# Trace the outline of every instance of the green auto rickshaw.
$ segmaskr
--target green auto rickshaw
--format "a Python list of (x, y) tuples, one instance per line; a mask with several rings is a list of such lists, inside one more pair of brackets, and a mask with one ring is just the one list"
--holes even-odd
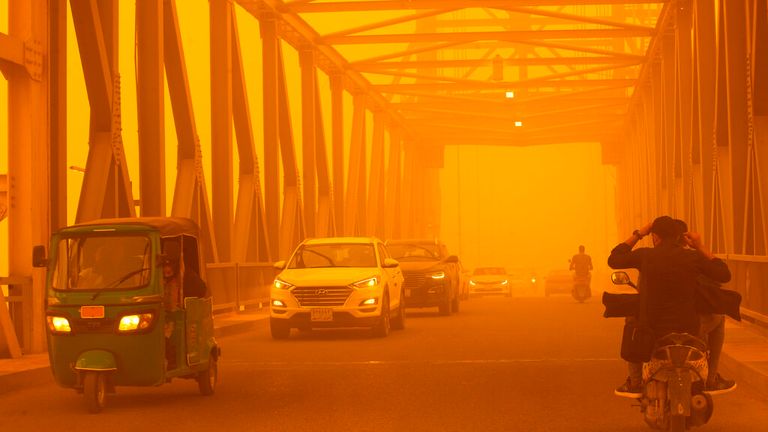
[(174, 378), (195, 379), (203, 395), (213, 395), (218, 378), (217, 363), (221, 350), (214, 337), (212, 302), (204, 280), (205, 270), (198, 245), (198, 227), (193, 220), (173, 217), (146, 217), (97, 220), (64, 228), (53, 234), (48, 258), (44, 246), (35, 246), (32, 263), (37, 267), (47, 267), (45, 312), (48, 330), (47, 337), (50, 365), (57, 384), (84, 394), (89, 411), (95, 413), (104, 409), (107, 393), (114, 393), (116, 386), (158, 386)]

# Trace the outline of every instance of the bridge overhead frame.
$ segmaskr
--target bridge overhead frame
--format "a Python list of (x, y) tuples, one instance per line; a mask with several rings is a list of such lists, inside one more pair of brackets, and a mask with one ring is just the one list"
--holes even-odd
[(611, 158), (618, 168), (617, 202), (620, 232), (628, 233), (659, 215), (668, 214), (684, 219), (692, 230), (702, 233), (705, 242), (717, 254), (728, 261), (733, 273), (730, 287), (742, 293), (744, 307), (758, 314), (764, 321), (768, 312), (768, 213), (768, 53), (768, 8), (765, 1), (740, 0), (700, 1), (679, 1), (662, 16), (662, 27), (649, 52), (650, 61), (645, 64), (642, 77), (636, 90), (622, 139), (610, 146)]
[[(211, 105), (210, 154), (204, 154), (197, 130), (175, 0), (137, 1), (136, 21), (138, 86), (142, 89), (135, 107), (121, 106), (117, 30), (120, 19), (117, 0), (10, 0), (8, 35), (0, 33), (0, 67), (9, 87), (9, 278), (15, 333), (0, 315), (0, 350), (18, 354), (11, 340), (18, 333), (18, 346), (31, 353), (44, 349), (42, 270), (30, 268), (31, 245), (45, 243), (51, 232), (66, 224), (66, 82), (67, 4), (71, 10), (91, 112), (88, 156), (76, 218), (80, 222), (102, 217), (164, 214), (193, 218), (201, 227), (212, 288), (220, 307), (262, 301), (272, 276), (271, 262), (284, 258), (305, 236), (374, 235), (386, 238), (436, 235), (440, 230), (439, 174), (445, 145), (529, 145), (591, 141), (603, 143), (604, 162), (618, 165), (621, 228), (628, 231), (659, 212), (682, 216), (733, 264), (736, 285), (751, 309), (767, 315), (765, 202), (766, 118), (766, 6), (764, 0), (418, 0), (404, 1), (264, 0), (209, 0)], [(241, 7), (258, 21), (262, 53), (261, 112), (264, 136), (255, 137), (242, 56), (251, 47), (239, 35), (236, 7)], [(322, 34), (310, 24), (313, 14), (401, 11), (404, 15)], [(139, 125), (139, 198), (133, 196), (123, 144), (121, 110), (137, 109)], [(164, 74), (167, 81), (177, 140), (177, 171), (164, 173)], [(298, 52), (301, 79), (289, 84), (283, 50), (287, 43)], [(374, 44), (382, 50), (354, 59), (341, 55), (348, 46)], [(171, 212), (166, 207), (165, 175), (176, 175)], [(288, 106), (288, 86), (301, 87), (299, 109)], [(517, 91), (514, 104), (496, 97), (511, 87)], [(331, 88), (320, 89), (319, 72), (327, 74)], [(396, 26), (415, 23), (416, 32), (397, 32)], [(212, 179), (206, 180), (202, 164), (210, 158)], [(330, 142), (326, 142), (323, 117), (330, 118)], [(233, 138), (237, 143), (239, 166), (233, 166)], [(295, 114), (302, 118), (297, 135), (291, 125)], [(329, 93), (329, 114), (319, 102)], [(531, 127), (509, 126), (518, 117)], [(480, 17), (462, 12), (467, 8), (482, 12)], [(263, 145), (263, 162), (257, 158), (257, 145)], [(345, 124), (345, 110), (352, 113), (351, 124)], [(233, 173), (240, 183), (234, 196)], [(351, 96), (352, 106), (345, 106), (345, 93)], [(565, 114), (570, 121), (552, 121)]]

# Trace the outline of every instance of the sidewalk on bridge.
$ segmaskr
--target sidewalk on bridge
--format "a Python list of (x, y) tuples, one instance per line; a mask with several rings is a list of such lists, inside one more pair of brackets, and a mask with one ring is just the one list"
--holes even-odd
[[(746, 322), (741, 323), (728, 319), (726, 323), (726, 340), (721, 360), (721, 369), (724, 376), (737, 380), (740, 386), (750, 386), (768, 397), (768, 333)], [(0, 394), (25, 387), (39, 385), (52, 381), (47, 352), (40, 354), (27, 354), (18, 359), (0, 359)], [(268, 318), (268, 309), (239, 313), (231, 313), (214, 316), (215, 334), (218, 337), (230, 336), (247, 331), (259, 325), (261, 321)], [(226, 345), (222, 350), (226, 356)]]
[[(47, 352), (38, 354), (25, 354), (16, 359), (0, 358), (0, 394), (28, 387), (52, 382), (53, 378), (49, 366), (49, 360)], [(246, 332), (258, 326), (261, 322), (269, 317), (269, 310), (264, 308), (260, 310), (249, 310), (239, 313), (218, 314), (214, 316), (214, 333), (216, 337), (224, 337)], [(222, 347), (223, 355), (226, 355), (226, 346)]]
[(745, 385), (753, 388), (768, 398), (768, 329), (763, 328), (745, 321), (739, 322), (726, 318), (725, 342), (720, 362), (720, 373), (727, 378), (736, 380), (739, 386)]

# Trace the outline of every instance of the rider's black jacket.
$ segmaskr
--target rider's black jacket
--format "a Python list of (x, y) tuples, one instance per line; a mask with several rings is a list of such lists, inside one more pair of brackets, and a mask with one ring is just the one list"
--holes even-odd
[(730, 272), (725, 262), (717, 258), (709, 259), (697, 251), (683, 247), (672, 242), (663, 242), (652, 248), (640, 248), (633, 250), (627, 243), (621, 243), (612, 250), (607, 263), (613, 269), (634, 268), (640, 270), (640, 290), (647, 290), (647, 320), (658, 336), (671, 332), (687, 332), (691, 334), (699, 334), (699, 321), (696, 298), (699, 276), (703, 275), (716, 282), (723, 283), (730, 281)]

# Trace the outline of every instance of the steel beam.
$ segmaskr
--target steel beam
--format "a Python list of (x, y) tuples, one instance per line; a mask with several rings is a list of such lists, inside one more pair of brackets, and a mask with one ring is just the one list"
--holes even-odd
[(279, 145), (278, 84), (279, 42), (277, 31), (277, 17), (273, 14), (262, 14), (259, 18), (259, 25), (262, 42), (262, 66), (263, 134), (265, 181), (264, 187), (266, 220), (270, 249), (274, 255), (278, 253), (279, 225), (279, 211), (280, 207), (279, 196), (280, 183), (279, 172)]
[(302, 184), (303, 188), (304, 218), (307, 236), (314, 237), (316, 228), (315, 224), (316, 204), (316, 157), (315, 153), (316, 147), (316, 104), (315, 100), (316, 90), (315, 53), (310, 48), (299, 50), (301, 73), (302, 154), (303, 180)]
[(67, 158), (67, 0), (51, 0), (49, 4), (49, 40), (48, 44), (49, 64), (48, 73), (49, 85), (50, 117), (49, 139), (51, 144), (50, 179), (51, 203), (50, 230), (54, 231), (68, 225)]
[(600, 38), (653, 37), (654, 29), (573, 29), (571, 30), (515, 30), (492, 32), (450, 32), (428, 33), (392, 34), (358, 35), (346, 35), (321, 37), (318, 43), (333, 45), (351, 45), (360, 44), (371, 45), (375, 44), (408, 43), (449, 42), (463, 43), (479, 41), (517, 41)]
[(502, 9), (512, 6), (561, 6), (643, 4), (665, 3), (670, 0), (414, 0), (407, 1), (399, 0), (374, 0), (365, 2), (355, 1), (339, 1), (335, 2), (287, 4), (286, 8), (293, 13), (349, 12), (356, 11), (410, 10), (427, 9), (456, 8), (498, 8)]
[(232, 259), (233, 191), (232, 98), (232, 78), (231, 74), (232, 62), (232, 35), (231, 30), (232, 4), (230, 0), (210, 0), (210, 60), (211, 82), (211, 129), (213, 216), (219, 259), (226, 262)]
[(333, 192), (335, 217), (336, 227), (339, 232), (344, 232), (345, 228), (345, 199), (344, 192), (345, 186), (344, 147), (344, 135), (343, 122), (344, 118), (343, 93), (343, 75), (339, 73), (335, 73), (330, 76), (331, 108), (332, 144), (333, 178)]
[[(31, 277), (31, 285), (9, 285), (9, 295), (23, 297), (23, 302), (12, 305), (10, 311), (15, 320), (22, 347), (26, 352), (37, 353), (45, 351), (44, 307), (45, 289), (45, 269), (33, 269), (30, 256), (33, 245), (46, 245), (50, 237), (50, 171), (51, 149), (49, 145), (49, 84), (47, 75), (36, 81), (22, 68), (11, 68), (5, 72), (8, 83), (8, 236), (8, 271), (11, 276)], [(49, 2), (42, 0), (14, 1), (9, 4), (8, 25), (9, 37), (17, 40), (38, 41), (43, 53), (48, 52), (49, 32), (47, 20), (35, 19), (49, 14)], [(11, 355), (15, 350), (11, 341)]]
[(163, 22), (164, 41), (163, 56), (177, 140), (177, 163), (176, 180), (171, 211), (171, 215), (177, 217), (186, 217), (196, 221), (201, 231), (203, 246), (202, 252), (205, 263), (215, 263), (219, 261), (212, 221), (207, 189), (202, 163), (202, 155), (194, 114), (176, 8), (175, 0), (164, 0), (163, 8), (164, 24)]
[(242, 60), (240, 40), (235, 11), (232, 10), (231, 22), (232, 26), (232, 74), (233, 96), (233, 116), (239, 156), (239, 186), (233, 230), (233, 262), (271, 262), (271, 255), (262, 196), (258, 157), (256, 153), (256, 149), (246, 87), (246, 78)]
[(385, 136), (386, 126), (385, 113), (376, 110), (373, 115), (373, 133), (371, 154), (367, 208), (368, 212), (367, 229), (368, 234), (377, 236), (383, 239), (384, 233), (383, 227), (384, 221), (382, 217), (384, 213), (385, 183)]
[(136, 3), (136, 76), (138, 90), (137, 94), (140, 198), (142, 216), (166, 216), (164, 99), (165, 95), (163, 53), (163, 0), (144, 0)]

